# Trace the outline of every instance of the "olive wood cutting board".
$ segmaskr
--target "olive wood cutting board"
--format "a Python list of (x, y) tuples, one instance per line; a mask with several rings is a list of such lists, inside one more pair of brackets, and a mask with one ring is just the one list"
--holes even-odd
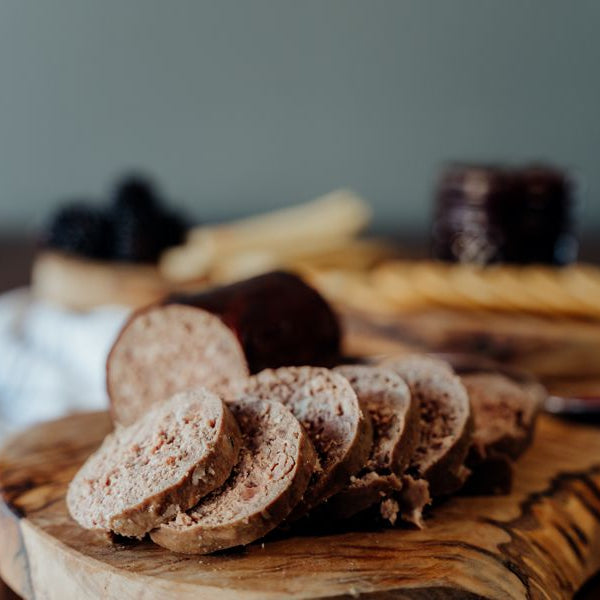
[[(147, 542), (112, 545), (81, 528), (69, 517), (65, 502), (66, 487), (76, 471), (112, 427), (106, 413), (76, 415), (37, 426), (11, 439), (0, 452), (0, 575), (16, 591), (27, 598), (68, 599), (114, 598), (235, 600), (285, 598), (408, 598), (412, 599), (471, 598), (516, 599), (527, 598), (566, 599), (600, 568), (600, 429), (541, 416), (533, 445), (518, 463), (512, 494), (505, 496), (475, 497), (457, 496), (433, 508), (424, 529), (342, 526), (336, 530), (313, 532), (309, 528), (210, 556), (181, 556)], [(364, 354), (402, 348), (393, 336), (345, 321), (347, 347)]]
[(35, 427), (9, 441), (0, 454), (0, 575), (25, 598), (70, 599), (105, 598), (186, 599), (350, 598), (359, 595), (366, 598), (567, 598), (600, 567), (600, 432), (593, 427), (570, 424), (545, 415), (541, 418), (534, 443), (518, 464), (513, 492), (507, 497), (455, 497), (435, 508), (422, 531), (398, 528), (343, 531), (318, 535), (302, 533), (251, 544), (248, 548), (209, 556), (180, 556), (146, 542), (113, 546), (77, 526), (68, 515), (65, 502), (66, 487), (79, 466), (99, 444), (112, 425), (104, 412), (72, 416)]

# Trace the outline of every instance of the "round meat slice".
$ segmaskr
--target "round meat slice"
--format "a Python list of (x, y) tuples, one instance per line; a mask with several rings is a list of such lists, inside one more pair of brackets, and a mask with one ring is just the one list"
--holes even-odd
[(106, 437), (102, 445), (86, 462), (75, 476), (68, 489), (67, 504), (72, 517), (84, 528), (134, 537), (140, 537), (163, 522), (172, 518), (180, 511), (189, 509), (208, 493), (224, 483), (237, 460), (241, 437), (236, 421), (230, 411), (220, 398), (208, 390), (199, 389), (175, 395), (167, 401), (157, 405), (133, 425), (118, 428)]
[(541, 408), (543, 397), (541, 386), (520, 384), (499, 373), (481, 372), (462, 376), (462, 381), (469, 395), (473, 412), (474, 422), (473, 448), (483, 460), (489, 453), (506, 455), (515, 461), (528, 447), (532, 438), (536, 418)]
[(536, 418), (541, 408), (545, 394), (544, 387), (535, 383), (520, 383), (500, 373), (487, 372), (463, 374), (462, 379), (470, 398), (474, 419), (473, 444), (468, 455), (467, 464), (474, 472), (469, 481), (469, 491), (477, 493), (508, 493), (512, 485), (513, 463), (530, 445), (535, 427)]
[(430, 493), (433, 497), (452, 493), (461, 488), (470, 472), (464, 465), (471, 442), (473, 425), (468, 394), (460, 380), (447, 363), (421, 355), (408, 355), (386, 360), (382, 364), (392, 369), (406, 381), (413, 396), (419, 404), (420, 418), (419, 442), (411, 460), (411, 470), (428, 481)]
[(152, 306), (134, 314), (122, 330), (109, 355), (107, 362), (107, 387), (111, 402), (111, 413), (115, 422), (128, 425), (146, 413), (151, 407), (178, 392), (201, 386), (227, 396), (236, 383), (248, 377), (248, 369), (242, 349), (234, 333), (217, 317), (201, 309), (180, 305)]
[(393, 371), (382, 367), (359, 365), (346, 365), (333, 369), (347, 378), (356, 393), (363, 408), (370, 416), (373, 426), (373, 443), (368, 461), (347, 487), (326, 503), (327, 515), (337, 518), (347, 518), (369, 507), (385, 500), (391, 492), (399, 490), (402, 484), (400, 478), (407, 467), (418, 442), (419, 428), (419, 416), (418, 405), (411, 398), (409, 388), (402, 378)]
[(239, 424), (244, 440), (237, 465), (223, 486), (209, 495), (190, 511), (178, 514), (174, 520), (161, 526), (150, 534), (155, 543), (177, 552), (203, 554), (231, 547), (250, 543), (262, 537), (282, 522), (303, 496), (317, 463), (316, 455), (308, 436), (298, 421), (286, 407), (276, 401), (238, 399), (229, 404)]
[(372, 444), (372, 433), (370, 421), (361, 408), (357, 397), (346, 377), (324, 368), (306, 367), (283, 367), (275, 370), (267, 369), (250, 378), (246, 384), (245, 391), (248, 396), (265, 399), (278, 400), (288, 407), (305, 428), (315, 448), (321, 467), (315, 472), (304, 498), (290, 516), (290, 520), (297, 519), (321, 502), (334, 495), (347, 485), (351, 476), (355, 475), (367, 462)]

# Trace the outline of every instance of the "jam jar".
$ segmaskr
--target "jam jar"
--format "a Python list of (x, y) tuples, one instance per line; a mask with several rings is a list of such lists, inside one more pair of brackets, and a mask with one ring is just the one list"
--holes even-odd
[(454, 164), (444, 170), (438, 183), (432, 233), (432, 256), (440, 260), (474, 263), (482, 265), (501, 262), (522, 264), (537, 263), (564, 265), (576, 260), (578, 244), (573, 229), (573, 186), (569, 177), (561, 170), (545, 165), (535, 165), (519, 168), (492, 165)]

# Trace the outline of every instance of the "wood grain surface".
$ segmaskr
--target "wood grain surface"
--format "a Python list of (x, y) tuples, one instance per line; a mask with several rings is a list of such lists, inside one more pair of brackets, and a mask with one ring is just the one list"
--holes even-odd
[(111, 427), (106, 413), (84, 414), (38, 426), (8, 442), (0, 454), (0, 532), (0, 573), (10, 586), (26, 598), (225, 598), (232, 599), (285, 598), (349, 598), (358, 594), (366, 598), (567, 598), (600, 567), (600, 436), (597, 429), (570, 424), (548, 417), (542, 417), (533, 446), (519, 463), (513, 494), (503, 497), (455, 497), (434, 509), (425, 530), (395, 529), (347, 530), (316, 535), (296, 533), (253, 544), (245, 549), (205, 557), (176, 555), (146, 542), (114, 546), (77, 526), (69, 517), (65, 503), (65, 488), (81, 462), (94, 450)]
[(466, 311), (433, 309), (394, 314), (378, 314), (374, 312), (360, 311), (338, 303), (336, 307), (343, 320), (348, 352), (352, 354), (379, 353), (391, 352), (399, 348), (414, 348), (431, 352), (451, 352), (470, 353), (500, 361), (505, 365), (525, 370), (545, 380), (557, 378), (600, 378), (600, 321), (591, 321), (572, 319), (559, 319), (521, 314), (515, 315), (481, 311)]
[[(24, 598), (70, 599), (103, 598), (261, 599), (280, 598), (404, 598), (419, 599), (464, 598), (567, 599), (600, 567), (600, 430), (547, 417), (541, 418), (534, 444), (518, 464), (513, 492), (505, 497), (456, 497), (434, 508), (424, 530), (352, 527), (315, 533), (307, 528), (250, 545), (246, 548), (204, 557), (175, 555), (148, 542), (112, 545), (77, 526), (69, 517), (64, 500), (66, 488), (75, 471), (111, 428), (104, 412), (76, 416), (38, 426), (10, 440), (0, 452), (0, 576)], [(397, 350), (404, 345), (388, 327), (366, 329), (356, 322), (347, 325), (349, 348), (363, 354)]]

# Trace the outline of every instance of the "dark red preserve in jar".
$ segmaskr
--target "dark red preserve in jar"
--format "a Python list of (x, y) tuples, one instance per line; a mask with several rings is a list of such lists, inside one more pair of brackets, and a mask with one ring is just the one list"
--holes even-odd
[(440, 260), (486, 264), (501, 262), (526, 264), (535, 263), (562, 265), (575, 261), (577, 256), (577, 242), (573, 228), (573, 185), (564, 171), (552, 167), (536, 165), (517, 169), (486, 165), (452, 165), (445, 169), (438, 184), (432, 234), (432, 256)]

